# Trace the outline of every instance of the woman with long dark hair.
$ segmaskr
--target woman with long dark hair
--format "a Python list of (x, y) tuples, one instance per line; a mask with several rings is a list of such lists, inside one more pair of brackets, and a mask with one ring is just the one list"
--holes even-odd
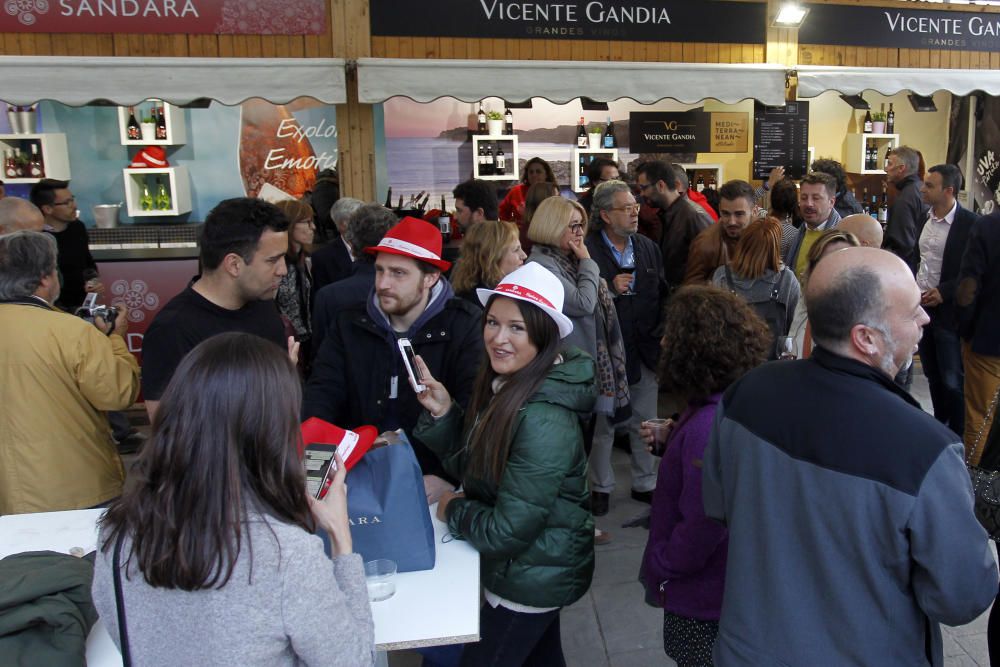
[(285, 215), (289, 221), (288, 236), (288, 247), (285, 258), (288, 272), (281, 279), (275, 298), (275, 303), (286, 325), (286, 334), (293, 336), (300, 345), (299, 357), (305, 371), (304, 362), (312, 357), (310, 350), (311, 346), (312, 331), (311, 327), (313, 282), (309, 257), (314, 240), (315, 226), (313, 209), (307, 202), (300, 200), (284, 200), (275, 204)]
[[(283, 350), (254, 335), (228, 332), (205, 340), (184, 357), (163, 395), (153, 423), (153, 435), (141, 453), (121, 498), (113, 502), (100, 522), (99, 550), (92, 597), (116, 644), (120, 644), (114, 578), (119, 571), (128, 644), (133, 664), (140, 665), (326, 665), (349, 666), (373, 664), (373, 626), (360, 555), (352, 553), (342, 461), (324, 500), (316, 500), (306, 494), (304, 470), (297, 453), (301, 391), (296, 370)], [(320, 538), (313, 534), (317, 526), (329, 534), (333, 559), (326, 557)]]
[[(663, 641), (665, 653), (681, 667), (712, 665), (711, 649), (718, 631), (723, 595), (728, 539), (726, 528), (705, 516), (701, 495), (701, 463), (723, 391), (746, 372), (763, 362), (769, 350), (767, 327), (740, 297), (711, 286), (686, 286), (672, 296), (666, 308), (659, 373), (661, 386), (684, 399), (688, 405), (670, 432), (660, 466), (651, 509), (650, 531), (640, 572), (650, 599), (664, 609)], [(642, 433), (651, 441), (648, 428)]]
[(530, 186), (539, 183), (550, 183), (557, 186), (554, 173), (550, 165), (543, 159), (539, 157), (533, 157), (526, 162), (520, 183), (513, 187), (499, 204), (499, 219), (512, 221), (520, 225), (523, 219), (527, 191)]
[(425, 409), (415, 433), (438, 454), (451, 474), (463, 480), (463, 494), (444, 493), (436, 511), (454, 536), (465, 539), (481, 553), (481, 575), (486, 602), (481, 609), (479, 642), (464, 647), (462, 666), (564, 665), (559, 626), (559, 609), (578, 600), (589, 589), (594, 567), (593, 524), (588, 505), (587, 466), (578, 414), (591, 411), (594, 400), (594, 363), (585, 353), (562, 345), (574, 325), (561, 311), (563, 293), (560, 281), (538, 264), (527, 264), (501, 280), (495, 290), (478, 290), (485, 307), (484, 326), (485, 355), (466, 415), (417, 357), (427, 388), (417, 396)]

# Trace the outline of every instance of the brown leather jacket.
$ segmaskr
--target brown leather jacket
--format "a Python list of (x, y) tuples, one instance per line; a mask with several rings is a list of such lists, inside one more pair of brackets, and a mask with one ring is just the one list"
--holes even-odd
[(691, 243), (683, 284), (705, 284), (709, 283), (715, 270), (729, 261), (734, 251), (737, 240), (731, 239), (722, 232), (721, 225), (716, 223), (699, 233)]

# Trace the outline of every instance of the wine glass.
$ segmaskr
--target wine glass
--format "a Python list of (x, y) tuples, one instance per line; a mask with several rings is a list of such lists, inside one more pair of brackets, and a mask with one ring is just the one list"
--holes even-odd
[(776, 346), (777, 358), (780, 360), (794, 360), (798, 358), (798, 348), (794, 337), (790, 336), (779, 336), (776, 341)]

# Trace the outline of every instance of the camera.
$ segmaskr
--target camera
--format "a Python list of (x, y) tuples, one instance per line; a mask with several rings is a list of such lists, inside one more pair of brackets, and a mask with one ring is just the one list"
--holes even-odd
[(110, 334), (114, 331), (115, 325), (119, 312), (118, 308), (114, 306), (100, 305), (96, 304), (97, 295), (93, 293), (89, 293), (80, 307), (75, 310), (75, 315), (93, 324), (96, 318), (100, 317), (108, 324), (110, 328), (107, 333)]

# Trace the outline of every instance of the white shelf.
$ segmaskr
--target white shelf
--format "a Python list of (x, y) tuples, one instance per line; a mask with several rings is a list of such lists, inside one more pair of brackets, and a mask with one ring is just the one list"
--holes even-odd
[[(711, 163), (713, 164), (691, 163), (680, 163), (679, 166), (683, 168), (688, 172), (714, 172), (716, 184), (714, 188), (719, 189), (724, 182), (723, 175), (723, 168), (721, 164)], [(689, 187), (696, 190), (696, 179), (689, 176)]]
[(887, 150), (901, 145), (899, 134), (852, 133), (846, 136), (846, 153), (844, 163), (847, 172), (859, 174), (885, 174), (884, 169), (876, 169), (872, 170), (864, 168), (866, 147), (869, 141), (873, 141), (877, 144), (878, 152), (878, 164), (884, 164), (884, 156)]
[(153, 106), (163, 106), (165, 122), (167, 131), (167, 140), (130, 140), (127, 135), (127, 126), (129, 114), (128, 107), (118, 107), (118, 115), (120, 139), (120, 144), (127, 146), (145, 146), (150, 145), (171, 146), (184, 145), (187, 141), (183, 110), (173, 105), (157, 99), (148, 99), (140, 105), (136, 105), (136, 119), (141, 125), (143, 116), (151, 112)]
[[(70, 180), (71, 176), (65, 133), (31, 133), (29, 134), (0, 134), (0, 152), (20, 148), (23, 154), (31, 155), (31, 143), (36, 142), (40, 144), (41, 155), (44, 169), (44, 178), (60, 180)], [(20, 178), (10, 178), (0, 175), (1, 179), (7, 184), (33, 184), (38, 182), (41, 178), (24, 177)]]
[[(571, 186), (574, 192), (585, 192), (589, 187), (589, 183), (584, 183), (587, 169), (595, 157), (606, 157), (618, 164), (618, 148), (590, 149), (585, 149), (574, 146), (571, 164)], [(588, 156), (586, 160), (584, 156)]]
[[(163, 217), (178, 216), (192, 211), (190, 187), (190, 181), (187, 169), (183, 166), (162, 168), (127, 168), (123, 169), (127, 210), (127, 214), (132, 217)], [(171, 209), (143, 211), (139, 202), (141, 194), (143, 181), (147, 181), (150, 192), (155, 198), (155, 180), (156, 176), (165, 177), (172, 204)]]
[[(473, 135), (472, 142), (473, 178), (488, 181), (519, 181), (519, 160), (518, 137), (514, 135)], [(506, 163), (506, 173), (502, 175), (480, 175), (478, 157), (479, 145), (484, 144), (503, 144)], [(510, 145), (510, 151), (507, 150), (507, 145)]]

